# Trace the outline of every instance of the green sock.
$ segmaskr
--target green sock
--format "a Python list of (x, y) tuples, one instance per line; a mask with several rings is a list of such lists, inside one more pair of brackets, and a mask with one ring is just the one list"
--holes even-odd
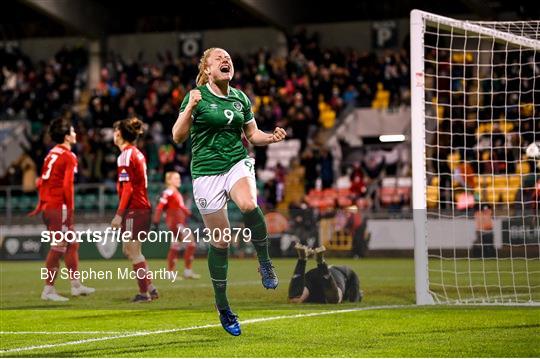
[(218, 248), (210, 245), (208, 255), (208, 266), (214, 290), (216, 304), (219, 309), (226, 309), (229, 305), (226, 294), (228, 261), (228, 248)]
[(264, 261), (269, 261), (270, 257), (268, 251), (268, 234), (265, 219), (260, 207), (256, 207), (255, 209), (249, 212), (243, 213), (243, 217), (246, 228), (249, 228), (251, 231), (251, 240), (253, 244), (256, 251), (259, 262)]

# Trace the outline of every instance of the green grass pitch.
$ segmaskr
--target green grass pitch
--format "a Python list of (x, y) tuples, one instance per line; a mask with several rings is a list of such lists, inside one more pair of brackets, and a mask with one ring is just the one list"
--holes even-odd
[[(410, 259), (329, 259), (329, 263), (351, 265), (359, 274), (365, 299), (361, 304), (319, 305), (310, 304), (294, 305), (286, 303), (287, 287), (295, 263), (293, 259), (274, 260), (281, 281), (277, 290), (269, 291), (262, 289), (254, 259), (230, 260), (229, 295), (232, 306), (244, 323), (242, 337), (231, 337), (221, 328), (213, 306), (213, 296), (204, 258), (195, 263), (195, 270), (204, 276), (201, 280), (176, 282), (156, 281), (163, 298), (151, 303), (133, 304), (128, 302), (136, 290), (136, 282), (128, 280), (89, 281), (85, 284), (96, 287), (96, 295), (72, 299), (66, 303), (42, 302), (39, 297), (43, 282), (39, 279), (40, 262), (0, 262), (1, 297), (0, 328), (0, 356), (7, 357), (233, 357), (441, 357), (540, 357), (540, 308), (530, 307), (476, 306), (440, 306), (414, 307), (414, 264)], [(127, 261), (81, 261), (81, 269), (112, 269), (129, 266)], [(60, 279), (57, 286), (61, 293), (68, 294), (68, 282)], [(152, 270), (166, 265), (164, 261), (152, 260), (149, 264)]]

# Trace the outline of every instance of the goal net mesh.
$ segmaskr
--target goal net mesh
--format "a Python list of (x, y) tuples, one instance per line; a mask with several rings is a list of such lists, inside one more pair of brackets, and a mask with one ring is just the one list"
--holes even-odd
[(429, 292), (437, 303), (540, 303), (540, 254), (539, 164), (525, 154), (528, 144), (540, 142), (540, 21), (516, 22), (440, 22), (426, 17), (424, 25), (424, 94), (427, 220), (426, 229), (428, 257)]

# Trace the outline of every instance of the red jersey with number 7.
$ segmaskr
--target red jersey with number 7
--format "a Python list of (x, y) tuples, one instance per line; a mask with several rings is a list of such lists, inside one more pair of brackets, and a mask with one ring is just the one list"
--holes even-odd
[(65, 204), (67, 210), (72, 211), (74, 208), (74, 176), (77, 171), (78, 160), (74, 153), (68, 148), (62, 145), (55, 145), (49, 152), (45, 158), (40, 177), (37, 182), (39, 193), (39, 201), (37, 207), (29, 215), (35, 215), (44, 210), (51, 210), (62, 209)]
[(123, 215), (126, 210), (137, 209), (150, 209), (151, 205), (148, 198), (147, 189), (147, 174), (146, 161), (144, 155), (133, 145), (127, 145), (117, 159), (118, 173), (117, 191), (119, 196), (120, 202), (117, 214)]

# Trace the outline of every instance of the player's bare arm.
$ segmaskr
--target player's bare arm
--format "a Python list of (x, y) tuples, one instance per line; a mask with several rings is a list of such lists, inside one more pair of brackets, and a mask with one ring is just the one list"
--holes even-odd
[(265, 146), (274, 143), (282, 141), (286, 138), (286, 131), (282, 128), (276, 127), (273, 133), (267, 133), (260, 130), (258, 128), (256, 121), (251, 121), (244, 126), (244, 133), (246, 137), (250, 143), (256, 146)]
[(177, 143), (181, 143), (185, 141), (188, 137), (192, 122), (192, 115), (194, 110), (202, 98), (199, 90), (195, 89), (190, 91), (189, 96), (189, 101), (184, 111), (180, 113), (173, 127), (172, 133), (174, 142)]

